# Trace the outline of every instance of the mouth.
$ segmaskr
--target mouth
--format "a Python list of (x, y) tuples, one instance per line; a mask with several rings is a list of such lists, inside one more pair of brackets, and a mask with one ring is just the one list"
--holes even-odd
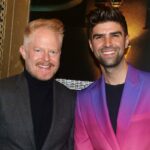
[(113, 50), (105, 50), (107, 51), (102, 51), (102, 54), (105, 55), (111, 55), (115, 54), (115, 51)]
[(105, 57), (111, 57), (115, 55), (116, 51), (117, 48), (115, 47), (116, 48), (112, 47), (104, 47), (100, 49), (101, 54)]
[(101, 52), (102, 56), (106, 58), (110, 58), (114, 57), (114, 56), (116, 52), (114, 49), (108, 49), (110, 50), (106, 49), (108, 50), (104, 49), (106, 50), (101, 50)]
[(54, 66), (54, 65), (50, 63), (46, 64), (40, 64), (42, 63), (36, 65), (38, 66), (38, 67), (42, 69), (49, 69)]

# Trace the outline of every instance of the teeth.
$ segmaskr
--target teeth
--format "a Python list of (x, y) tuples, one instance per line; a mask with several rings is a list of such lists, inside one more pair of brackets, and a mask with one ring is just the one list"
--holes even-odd
[(39, 67), (46, 69), (50, 67), (49, 65), (47, 66), (43, 65), (39, 65)]
[(114, 54), (114, 51), (107, 51), (103, 52), (103, 54), (108, 54), (106, 55), (110, 54)]

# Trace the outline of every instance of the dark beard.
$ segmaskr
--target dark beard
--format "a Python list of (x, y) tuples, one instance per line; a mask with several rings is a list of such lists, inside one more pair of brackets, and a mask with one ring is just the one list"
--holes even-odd
[(124, 56), (124, 53), (122, 56), (118, 57), (117, 58), (115, 62), (111, 64), (107, 64), (106, 62), (101, 59), (98, 59), (99, 64), (103, 66), (105, 68), (112, 68), (118, 66), (122, 60)]

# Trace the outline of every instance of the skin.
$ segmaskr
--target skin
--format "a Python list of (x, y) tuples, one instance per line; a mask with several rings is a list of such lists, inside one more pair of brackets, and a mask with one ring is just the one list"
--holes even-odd
[[(127, 71), (127, 64), (124, 56), (129, 44), (129, 39), (128, 35), (125, 34), (123, 29), (121, 25), (120, 24), (116, 22), (108, 21), (109, 22), (100, 23), (95, 26), (92, 31), (91, 38), (89, 41), (89, 44), (92, 51), (99, 62), (101, 68), (105, 78), (106, 82), (110, 84), (119, 84), (124, 83)], [(118, 75), (119, 73), (119, 77)]]
[(22, 45), (19, 50), (21, 55), (25, 61), (25, 67), (30, 74), (34, 77), (40, 80), (45, 81), (50, 79), (54, 76), (58, 69), (60, 64), (61, 46), (62, 48), (63, 35), (60, 34), (49, 29), (43, 28), (38, 28), (40, 29), (36, 29), (29, 37), (30, 38), (25, 40), (23, 47)]

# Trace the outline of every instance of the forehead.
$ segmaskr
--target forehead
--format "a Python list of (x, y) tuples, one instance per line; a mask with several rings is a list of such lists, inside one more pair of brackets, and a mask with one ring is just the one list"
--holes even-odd
[(120, 31), (118, 32), (124, 32), (123, 28), (119, 23), (111, 21), (107, 21), (109, 22), (98, 23), (95, 27), (94, 25), (92, 32), (95, 33), (99, 32), (102, 33), (116, 32)]
[(50, 36), (56, 34), (57, 36), (58, 32), (56, 32), (50, 29), (41, 27), (41, 28), (36, 29), (32, 32), (31, 36), (41, 35), (39, 37), (44, 35), (45, 36)]
[(62, 45), (63, 38), (63, 34), (54, 31), (46, 28), (39, 28), (35, 30), (28, 36), (30, 37), (25, 38), (24, 43), (25, 46), (35, 47), (52, 48), (52, 47), (55, 48), (57, 47), (59, 50)]
[(54, 42), (55, 40), (55, 42), (63, 39), (63, 34), (60, 34), (60, 33), (50, 29), (46, 28), (39, 28), (35, 30), (30, 34), (29, 39), (29, 40), (33, 42), (34, 40), (34, 42), (37, 41), (37, 42), (40, 41)]

